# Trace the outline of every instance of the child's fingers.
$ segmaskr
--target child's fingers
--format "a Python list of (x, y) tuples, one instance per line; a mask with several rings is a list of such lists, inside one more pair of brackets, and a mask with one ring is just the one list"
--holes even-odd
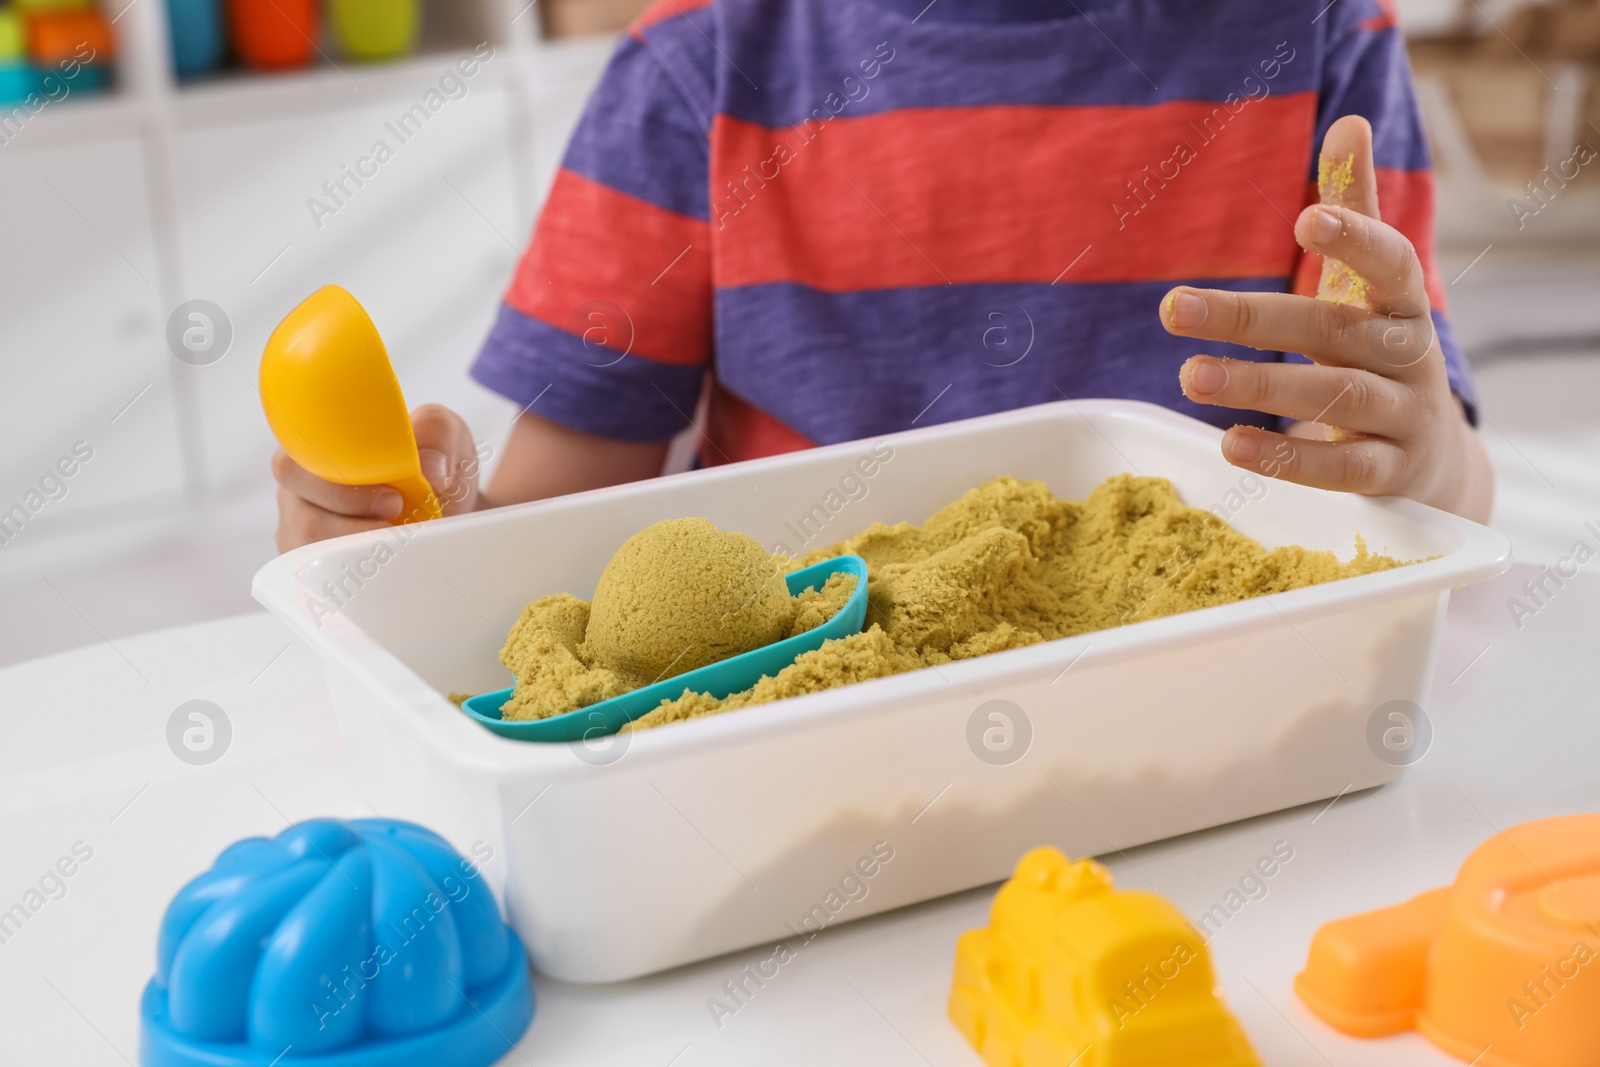
[(1395, 372), (1402, 362), (1390, 352), (1403, 352), (1416, 323), (1401, 319), (1391, 320), (1357, 308), (1285, 293), (1248, 293), (1180, 287), (1171, 291), (1161, 305), (1161, 319), (1169, 332), (1186, 337), (1234, 343), (1261, 350), (1304, 353), (1321, 364), (1357, 368), (1390, 377), (1403, 377)]
[(453, 467), (475, 454), (474, 442), (469, 428), (459, 415), (439, 404), (422, 404), (411, 412), (414, 438), (419, 449), (431, 449), (443, 454)]
[(1238, 409), (1268, 412), (1301, 422), (1321, 422), (1359, 433), (1399, 438), (1415, 415), (1409, 403), (1410, 387), (1360, 370), (1314, 365), (1225, 360), (1203, 355), (1188, 359), (1179, 373), (1184, 395), (1197, 402)]
[(1350, 209), (1374, 219), (1380, 218), (1372, 144), (1371, 126), (1365, 118), (1350, 114), (1335, 121), (1325, 135), (1318, 166), (1318, 190), (1321, 203)]
[(418, 447), (421, 469), (447, 513), (452, 515), (457, 509), (472, 510), (472, 500), (477, 490), (479, 462), (469, 427), (457, 414), (438, 404), (424, 404), (412, 412), (414, 438)]
[(1394, 442), (1377, 438), (1365, 438), (1336, 442), (1328, 442), (1288, 436), (1254, 428), (1235, 426), (1225, 434), (1222, 444), (1223, 455), (1235, 466), (1284, 480), (1323, 489), (1374, 495), (1387, 495), (1399, 490), (1406, 457), (1401, 447)]
[(271, 464), (274, 477), (283, 489), (324, 511), (344, 516), (387, 521), (398, 516), (403, 506), (401, 494), (390, 486), (354, 486), (332, 483), (311, 474), (280, 449), (275, 453)]
[(277, 492), (279, 519), (276, 540), (280, 551), (351, 533), (385, 529), (388, 525), (387, 521), (338, 514), (318, 506), (290, 489), (280, 486)]
[(1295, 236), (1302, 246), (1326, 257), (1322, 300), (1369, 309), (1381, 314), (1417, 317), (1427, 313), (1429, 306), (1421, 263), (1410, 240), (1392, 226), (1347, 208), (1318, 205), (1306, 208), (1295, 223)]

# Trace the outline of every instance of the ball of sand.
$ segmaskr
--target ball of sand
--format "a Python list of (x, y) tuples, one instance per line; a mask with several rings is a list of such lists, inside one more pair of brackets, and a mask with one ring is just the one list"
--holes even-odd
[(685, 518), (659, 522), (638, 532), (619, 549), (600, 576), (581, 653), (595, 665), (609, 669), (631, 687), (644, 686), (786, 638), (794, 618), (795, 606), (781, 572), (753, 537), (721, 530), (705, 518)]

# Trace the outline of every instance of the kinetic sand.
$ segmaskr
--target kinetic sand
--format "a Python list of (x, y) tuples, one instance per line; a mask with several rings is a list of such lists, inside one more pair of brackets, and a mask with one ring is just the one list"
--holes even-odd
[(723, 531), (702, 517), (659, 522), (634, 535), (618, 550), (601, 575), (592, 604), (564, 593), (548, 596), (527, 606), (511, 631), (500, 658), (519, 680), (513, 696), (501, 709), (505, 720), (539, 719), (571, 711), (813, 629), (837, 613), (855, 588), (855, 578), (836, 574), (820, 589), (808, 589), (791, 598), (784, 578), (787, 568), (747, 535)]
[(1331, 553), (1292, 546), (1267, 550), (1207, 511), (1185, 506), (1165, 479), (1120, 475), (1107, 480), (1081, 502), (1054, 498), (1042, 483), (1000, 478), (977, 487), (920, 525), (872, 526), (855, 537), (795, 560), (751, 554), (752, 541), (699, 520), (676, 520), (649, 528), (628, 542), (656, 542), (621, 551), (601, 579), (594, 606), (562, 593), (527, 606), (500, 656), (520, 682), (502, 713), (506, 719), (542, 718), (591, 704), (657, 679), (647, 676), (666, 657), (672, 675), (764, 642), (810, 629), (835, 614), (848, 598), (854, 582), (837, 574), (824, 589), (777, 600), (782, 574), (845, 553), (861, 555), (869, 566), (867, 628), (800, 656), (793, 665), (724, 700), (689, 691), (624, 727), (639, 730), (1007, 649), (1400, 566), (1400, 561), (1369, 553), (1358, 538), (1356, 557), (1343, 564)]

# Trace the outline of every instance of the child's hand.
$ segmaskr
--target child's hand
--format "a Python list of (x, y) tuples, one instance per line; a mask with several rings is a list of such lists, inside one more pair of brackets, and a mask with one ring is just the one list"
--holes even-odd
[(1241, 293), (1180, 287), (1168, 293), (1160, 309), (1164, 326), (1174, 334), (1236, 343), (1259, 349), (1305, 353), (1315, 365), (1246, 362), (1198, 355), (1185, 362), (1179, 378), (1184, 394), (1196, 402), (1268, 412), (1299, 421), (1291, 436), (1236, 425), (1222, 439), (1223, 455), (1235, 465), (1307, 485), (1374, 495), (1401, 495), (1484, 522), (1492, 504), (1492, 473), (1484, 450), (1447, 381), (1445, 362), (1433, 328), (1420, 260), (1407, 237), (1379, 220), (1370, 126), (1361, 117), (1347, 116), (1331, 126), (1322, 151), (1321, 204), (1305, 208), (1294, 226), (1301, 246), (1326, 256), (1319, 299), (1278, 293)]
[[(280, 516), (275, 540), (280, 551), (344, 534), (385, 528), (402, 510), (401, 494), (389, 486), (349, 486), (328, 482), (309, 473), (280, 449), (272, 458), (272, 471), (279, 485), (277, 496)], [(469, 427), (457, 414), (441, 406), (428, 404), (413, 411), (412, 420), (423, 472), (448, 515), (475, 510), (480, 504), (478, 485), (478, 458)]]

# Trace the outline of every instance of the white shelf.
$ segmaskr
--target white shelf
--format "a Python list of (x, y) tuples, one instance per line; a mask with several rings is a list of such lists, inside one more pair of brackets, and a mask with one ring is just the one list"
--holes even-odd
[[(471, 54), (471, 45), (460, 48), (426, 52), (384, 64), (323, 64), (303, 70), (273, 74), (231, 72), (207, 81), (179, 85), (170, 95), (175, 124), (184, 129), (288, 117), (325, 110), (364, 107), (388, 99), (407, 100), (435, 82), (460, 59)], [(590, 77), (596, 64), (603, 62), (614, 46), (615, 38), (605, 36), (529, 45), (526, 49), (497, 46), (492, 60), (481, 64), (471, 84), (503, 85), (515, 75), (556, 84)]]
[(145, 101), (129, 93), (117, 91), (89, 97), (67, 97), (60, 102), (49, 104), (31, 117), (3, 148), (7, 152), (22, 152), (37, 147), (45, 147), (86, 140), (101, 140), (122, 136), (137, 136), (140, 122), (148, 110)]
[[(370, 106), (373, 102), (407, 95), (426, 82), (434, 82), (464, 56), (471, 55), (470, 47), (457, 50), (424, 53), (379, 65), (323, 64), (297, 71), (266, 74), (247, 71), (230, 71), (206, 81), (180, 85), (170, 94), (174, 118), (185, 129), (265, 119), (291, 117), (303, 113)], [(503, 51), (497, 51), (495, 59), (483, 66), (473, 81), (486, 77), (497, 84), (504, 76), (502, 71), (510, 65)]]
[[(10, 405), (0, 458), (1, 509), (37, 479), (56, 438), (93, 434), (107, 485), (80, 482), (29, 531), (29, 561), (7, 559), (19, 568), (61, 571), (91, 554), (83, 538), (126, 547), (156, 519), (204, 505), (229, 484), (263, 471), (265, 427), (258, 418), (250, 373), (267, 329), (309, 285), (333, 282), (355, 286), (396, 325), (392, 350), (421, 397), (442, 400), (489, 426), (500, 418), (497, 405), (462, 373), (554, 170), (582, 99), (616, 44), (610, 35), (545, 42), (528, 0), (432, 0), (420, 53), (384, 64), (346, 62), (337, 55), (311, 68), (274, 74), (237, 70), (181, 84), (172, 72), (165, 0), (100, 0), (115, 23), (118, 51), (114, 91), (47, 104), (0, 151), (0, 187), (18, 203), (37, 196), (36, 210), (12, 216), (0, 250), (0, 358), (18, 379), (58, 363), (76, 368), (75, 391), (55, 384), (29, 402)], [(360, 109), (400, 114), (480, 41), (495, 48), (445, 122), (363, 194), (355, 213), (313, 231), (302, 207), (374, 123)], [(234, 321), (234, 348), (220, 363), (200, 368), (177, 364), (165, 346), (165, 325), (172, 308), (196, 296), (218, 300)], [(111, 430), (90, 418), (103, 407), (115, 413), (145, 380), (153, 383), (140, 406)]]
[[(477, 42), (463, 40), (455, 45), (427, 41), (422, 52), (392, 61), (374, 64), (328, 58), (306, 68), (275, 72), (228, 68), (210, 76), (179, 82), (170, 73), (164, 2), (133, 4), (119, 24), (119, 86), (105, 94), (50, 104), (34, 116), (8, 150), (138, 134), (151, 123), (183, 131), (244, 122), (272, 120), (360, 107), (417, 93), (444, 74), (456, 61), (472, 53)], [(498, 87), (517, 77), (524, 92), (589, 80), (615, 47), (615, 35), (597, 35), (549, 41), (537, 39), (537, 19), (530, 14), (506, 25), (503, 33), (478, 39), (494, 46), (494, 58), (481, 66), (478, 77)], [(517, 6), (499, 0), (477, 0), (485, 11)]]

